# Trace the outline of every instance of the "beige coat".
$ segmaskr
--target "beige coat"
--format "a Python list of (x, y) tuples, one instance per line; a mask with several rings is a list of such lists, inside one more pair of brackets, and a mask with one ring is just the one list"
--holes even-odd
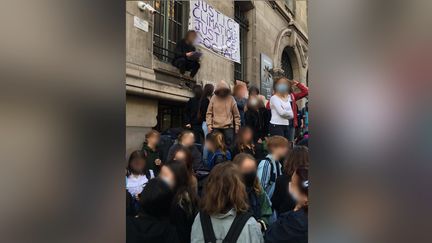
[[(223, 98), (216, 95), (214, 95), (210, 100), (208, 108), (206, 115), (206, 122), (209, 129), (220, 128), (235, 128), (236, 133), (240, 126), (240, 115), (234, 98), (232, 95)], [(216, 87), (215, 92), (222, 89), (230, 89), (224, 80), (218, 83)]]

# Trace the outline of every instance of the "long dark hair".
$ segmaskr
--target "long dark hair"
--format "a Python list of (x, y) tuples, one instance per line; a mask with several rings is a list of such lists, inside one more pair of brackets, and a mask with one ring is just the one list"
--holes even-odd
[(178, 152), (182, 152), (186, 154), (186, 157), (185, 162), (184, 160), (188, 173), (191, 173), (189, 174), (194, 175), (193, 166), (193, 161), (191, 153), (189, 149), (183, 146), (179, 146), (174, 150), (173, 154), (173, 158), (169, 158), (173, 160)]
[(187, 212), (190, 216), (194, 216), (197, 210), (198, 198), (189, 178), (190, 175), (185, 165), (178, 161), (171, 160), (164, 164), (174, 175), (175, 179), (175, 187), (173, 190), (175, 195), (173, 202), (173, 207), (179, 206), (180, 207)]
[[(307, 166), (301, 166), (297, 168), (294, 173), (298, 176), (298, 183), (297, 185), (301, 192), (307, 196), (308, 196), (309, 182), (308, 174), (308, 170), (309, 170)], [(308, 210), (308, 201), (302, 208), (307, 212)]]
[(309, 166), (309, 150), (307, 147), (303, 146), (295, 145), (288, 153), (287, 159), (284, 165), (284, 170), (285, 174), (291, 177), (296, 169), (302, 166)]
[(144, 213), (154, 216), (159, 217), (168, 217), (170, 213), (170, 208), (173, 198), (173, 194), (169, 187), (165, 182), (158, 178), (153, 178), (147, 183), (143, 190), (139, 199), (141, 205), (141, 209), (140, 216)]
[(214, 91), (214, 85), (209, 83), (205, 85), (203, 89), (203, 92), (199, 101), (198, 108), (198, 112), (197, 116), (198, 120), (201, 120), (201, 106), (204, 99), (206, 99), (212, 95)]
[[(147, 155), (145, 151), (135, 150), (137, 151), (135, 151), (131, 153), (129, 158), (127, 167), (126, 176), (129, 176), (134, 173), (135, 174), (145, 175), (149, 180), (151, 176), (150, 174), (150, 170), (148, 168), (146, 158), (147, 160)], [(141, 159), (145, 161), (146, 162), (143, 171), (134, 171), (134, 170), (131, 165), (134, 160), (138, 160), (136, 159)]]

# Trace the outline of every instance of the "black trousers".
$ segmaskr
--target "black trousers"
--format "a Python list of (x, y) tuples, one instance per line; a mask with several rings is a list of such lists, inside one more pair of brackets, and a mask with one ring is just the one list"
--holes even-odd
[(202, 144), (203, 146), (204, 142), (203, 141), (204, 133), (202, 129), (202, 125), (192, 125), (191, 130), (193, 131), (195, 138), (195, 143)]
[(289, 126), (287, 125), (282, 125), (270, 124), (269, 130), (270, 136), (274, 136), (277, 135), (282, 136), (286, 138), (290, 141), (293, 141), (291, 140), (290, 139), (290, 133)]
[(190, 71), (190, 76), (193, 78), (197, 73), (200, 67), (200, 63), (197, 61), (190, 60), (186, 58), (182, 57), (181, 57), (174, 60), (173, 65), (178, 68), (179, 68), (181, 74), (184, 74), (186, 70), (187, 71)]
[(225, 129), (219, 128), (214, 128), (214, 131), (218, 131), (222, 133), (224, 137), (227, 147), (231, 149), (232, 144), (233, 146), (234, 140), (234, 136), (235, 136), (234, 132), (234, 128), (223, 128)]

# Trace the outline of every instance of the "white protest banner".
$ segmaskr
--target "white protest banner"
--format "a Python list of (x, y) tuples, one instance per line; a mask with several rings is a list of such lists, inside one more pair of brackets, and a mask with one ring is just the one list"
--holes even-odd
[(190, 0), (190, 12), (189, 29), (194, 30), (198, 32), (198, 44), (235, 62), (240, 63), (239, 23), (226, 16), (202, 0)]

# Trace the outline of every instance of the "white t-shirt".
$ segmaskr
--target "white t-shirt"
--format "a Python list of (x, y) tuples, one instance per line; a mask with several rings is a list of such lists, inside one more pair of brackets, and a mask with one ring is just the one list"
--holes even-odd
[(287, 95), (287, 100), (285, 101), (275, 95), (274, 95), (270, 98), (271, 118), (270, 123), (276, 125), (289, 125), (289, 119), (293, 119), (293, 113), (291, 105), (291, 97)]
[[(131, 176), (126, 177), (126, 188), (129, 193), (133, 196), (135, 197), (136, 195), (140, 194), (147, 183), (149, 179), (144, 175), (137, 175), (139, 176), (129, 175)], [(152, 170), (150, 170), (150, 179), (155, 177)]]

